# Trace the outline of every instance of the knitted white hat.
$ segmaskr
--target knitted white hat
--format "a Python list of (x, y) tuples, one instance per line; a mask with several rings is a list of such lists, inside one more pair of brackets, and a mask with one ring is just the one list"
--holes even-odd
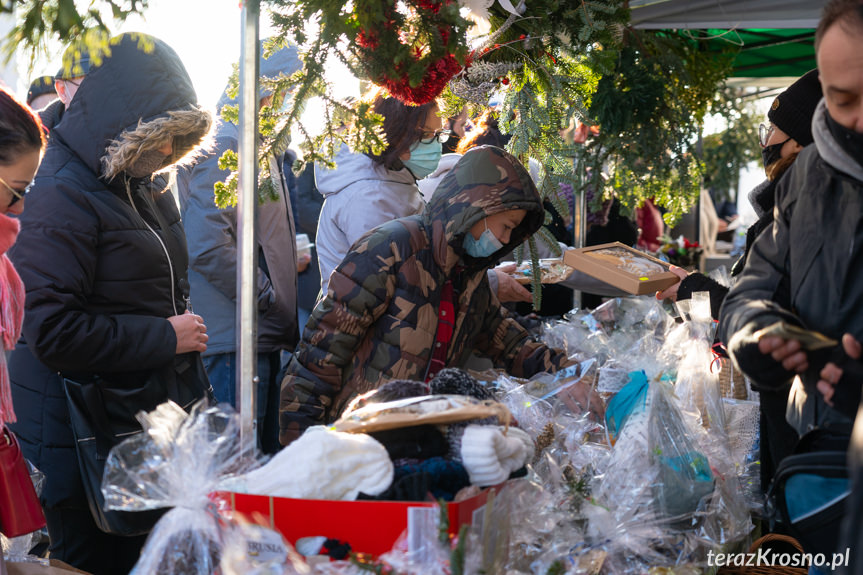
[(243, 476), (244, 490), (249, 493), (303, 499), (355, 500), (359, 491), (371, 495), (379, 495), (392, 484), (394, 470), (392, 461), (383, 445), (372, 437), (361, 433), (356, 434), (333, 431), (323, 426), (315, 426), (310, 428), (300, 437), (278, 453), (265, 465)]
[(466, 427), (461, 442), (461, 453), (462, 463), (467, 471), (472, 484), (483, 486), (498, 484), (507, 479), (511, 473), (525, 465), (533, 456), (535, 447), (532, 438), (523, 430), (509, 426), (505, 435), (503, 426), (478, 425), (472, 424)]

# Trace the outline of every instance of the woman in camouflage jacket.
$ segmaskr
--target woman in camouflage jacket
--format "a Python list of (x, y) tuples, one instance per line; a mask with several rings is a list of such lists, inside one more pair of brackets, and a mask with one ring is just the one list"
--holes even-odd
[[(329, 293), (315, 308), (282, 383), (280, 413), (280, 442), (286, 446), (309, 426), (333, 421), (353, 397), (373, 389), (392, 379), (428, 380), (443, 367), (462, 367), (473, 351), (516, 376), (529, 377), (541, 371), (554, 371), (570, 363), (565, 354), (532, 340), (527, 331), (509, 317), (490, 289), (485, 270), (539, 229), (545, 217), (541, 199), (526, 169), (512, 156), (499, 148), (484, 146), (469, 150), (442, 182), (422, 214), (390, 221), (372, 230), (359, 240), (331, 276)], [(487, 228), (495, 235), (497, 249), (485, 257), (472, 257), (466, 252), (466, 235), (481, 242)]]

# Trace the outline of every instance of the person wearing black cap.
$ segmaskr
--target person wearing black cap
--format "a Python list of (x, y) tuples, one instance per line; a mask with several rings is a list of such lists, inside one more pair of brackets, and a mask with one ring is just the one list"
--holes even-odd
[(74, 97), (90, 68), (90, 54), (84, 43), (72, 43), (65, 51), (63, 57), (63, 63), (54, 77), (45, 77), (51, 80), (52, 90), (58, 98), (43, 108), (39, 109), (40, 118), (44, 127), (49, 133), (61, 120), (64, 112), (68, 109)]
[[(800, 78), (775, 98), (768, 113), (769, 125), (761, 124), (759, 131), (759, 141), (762, 147), (762, 158), (767, 179), (749, 193), (749, 199), (760, 219), (748, 229), (744, 252), (732, 268), (731, 274), (733, 278), (742, 272), (753, 242), (758, 235), (772, 223), (774, 194), (777, 182), (793, 163), (802, 149), (813, 142), (811, 123), (817, 105), (821, 98), (821, 88), (817, 69), (813, 69)], [(710, 293), (712, 314), (714, 319), (718, 319), (720, 308), (729, 289), (701, 273), (688, 273), (683, 269), (672, 266), (671, 270), (680, 276), (682, 281), (656, 294), (659, 299), (685, 300), (690, 298), (692, 293), (706, 291)]]
[[(811, 122), (822, 93), (817, 69), (813, 69), (797, 80), (774, 99), (768, 113), (769, 125), (761, 124), (759, 131), (759, 140), (762, 147), (762, 156), (767, 179), (749, 193), (749, 198), (759, 218), (747, 231), (744, 252), (731, 269), (731, 276), (736, 279), (742, 273), (755, 239), (773, 223), (774, 196), (777, 184), (783, 174), (789, 169), (803, 149), (813, 142)], [(760, 396), (761, 488), (766, 491), (772, 479), (779, 461), (790, 453), (797, 439), (797, 434), (784, 418), (789, 390), (788, 386), (776, 388), (757, 385)], [(693, 293), (706, 291), (710, 294), (711, 310), (714, 319), (718, 319), (721, 307), (729, 292), (729, 288), (698, 272), (688, 274), (684, 269), (672, 266), (672, 271), (681, 277), (681, 282), (657, 294), (660, 299), (669, 298), (679, 300), (689, 299)]]
[(42, 109), (57, 99), (57, 93), (54, 84), (54, 78), (50, 76), (42, 76), (35, 79), (30, 85), (27, 95), (27, 104), (32, 110), (37, 111)]

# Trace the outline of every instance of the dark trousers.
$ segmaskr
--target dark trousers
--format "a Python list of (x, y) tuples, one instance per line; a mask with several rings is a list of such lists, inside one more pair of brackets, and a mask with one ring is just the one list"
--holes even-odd
[[(281, 381), (277, 378), (281, 370), (281, 352), (257, 353), (257, 373), (259, 381), (256, 391), (256, 419), (259, 447), (265, 454), (273, 454), (281, 449), (278, 439), (278, 416), (280, 387)], [(217, 401), (228, 403), (236, 408), (236, 353), (224, 353), (202, 357), (203, 361)]]
[(44, 509), (50, 540), (50, 557), (63, 561), (81, 570), (97, 575), (127, 575), (139, 558), (140, 552), (148, 535), (129, 537), (113, 535), (102, 532), (95, 523), (89, 509), (65, 508)]
[(760, 409), (761, 478), (761, 488), (766, 494), (777, 468), (783, 459), (794, 452), (794, 448), (799, 438), (797, 432), (787, 421), (785, 417), (789, 391), (787, 387), (779, 390), (759, 389)]

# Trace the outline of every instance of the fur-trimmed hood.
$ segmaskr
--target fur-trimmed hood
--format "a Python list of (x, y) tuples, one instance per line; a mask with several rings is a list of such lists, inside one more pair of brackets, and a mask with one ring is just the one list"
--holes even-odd
[(101, 64), (91, 69), (52, 135), (68, 146), (93, 173), (107, 180), (123, 171), (145, 151), (160, 147), (168, 136), (174, 136), (174, 155), (170, 161), (174, 163), (198, 145), (209, 131), (212, 123), (212, 116), (198, 106), (196, 93), (186, 70), (174, 50), (159, 39), (140, 33), (126, 33), (112, 40), (110, 51)]

